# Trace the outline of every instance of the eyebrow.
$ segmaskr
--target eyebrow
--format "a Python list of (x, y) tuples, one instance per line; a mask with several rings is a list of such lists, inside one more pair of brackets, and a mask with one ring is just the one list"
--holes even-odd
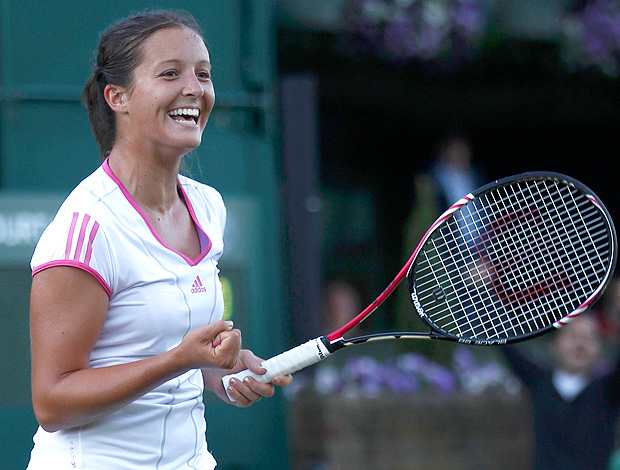
[[(175, 65), (181, 63), (182, 61), (178, 59), (168, 59), (157, 63), (158, 67), (164, 65), (171, 64)], [(197, 63), (201, 65), (206, 65), (210, 66), (211, 65), (210, 61), (206, 60), (201, 60)]]

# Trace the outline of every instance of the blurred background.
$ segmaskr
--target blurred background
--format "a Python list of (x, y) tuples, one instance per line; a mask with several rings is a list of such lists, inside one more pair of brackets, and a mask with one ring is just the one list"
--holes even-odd
[[(488, 181), (524, 171), (551, 170), (578, 178), (602, 198), (616, 221), (620, 210), (616, 177), (620, 139), (620, 7), (616, 1), (562, 0), (281, 0), (176, 1), (110, 0), (106, 2), (3, 0), (0, 4), (0, 384), (0, 466), (9, 470), (25, 468), (36, 423), (30, 406), (28, 309), (30, 276), (29, 260), (39, 236), (68, 192), (101, 163), (80, 98), (99, 33), (114, 21), (144, 8), (169, 7), (188, 9), (201, 23), (210, 47), (217, 101), (200, 148), (187, 157), (188, 175), (219, 189), (230, 212), (221, 267), (228, 314), (243, 331), (245, 346), (266, 357), (330, 330), (375, 298), (398, 271), (420, 235), (444, 204), (454, 202), (450, 188), (469, 190)], [(247, 410), (232, 409), (206, 396), (209, 446), (223, 469), (430, 468), (527, 468), (531, 451), (528, 406), (519, 385), (493, 351), (442, 345), (369, 345), (299, 375), (289, 389)], [(406, 299), (395, 295), (365, 329), (420, 327)], [(453, 169), (447, 185), (440, 175), (447, 165)]]

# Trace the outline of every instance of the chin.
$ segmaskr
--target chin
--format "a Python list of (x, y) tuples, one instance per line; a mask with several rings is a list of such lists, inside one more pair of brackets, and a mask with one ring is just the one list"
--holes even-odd
[(179, 142), (177, 146), (173, 144), (171, 146), (181, 149), (181, 152), (184, 154), (192, 151), (199, 147), (201, 143), (201, 138), (196, 138), (198, 139), (184, 140), (183, 142)]

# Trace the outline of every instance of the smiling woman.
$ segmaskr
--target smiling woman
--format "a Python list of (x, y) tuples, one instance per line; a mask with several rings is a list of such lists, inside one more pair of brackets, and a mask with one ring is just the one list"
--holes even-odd
[(126, 86), (108, 84), (104, 89), (103, 94), (107, 104), (115, 114), (117, 121), (117, 131), (114, 147), (110, 154), (110, 161), (124, 157), (130, 150), (134, 161), (136, 151), (141, 154), (140, 159), (162, 159), (163, 164), (176, 163), (174, 160), (200, 145), (202, 134), (215, 101), (215, 94), (211, 77), (210, 57), (202, 36), (186, 26), (160, 30), (143, 41), (141, 62), (133, 71), (132, 81)]
[[(83, 91), (90, 121), (104, 163), (71, 192), (40, 238), (32, 259), (31, 319), (33, 407), (39, 424), (28, 470), (51, 469), (212, 469), (216, 466), (206, 444), (203, 393), (205, 388), (226, 402), (244, 407), (274, 393), (273, 384), (238, 380), (224, 390), (221, 377), (248, 368), (262, 375), (261, 360), (248, 350), (241, 350), (241, 333), (222, 318), (224, 309), (218, 262), (222, 253), (226, 211), (221, 195), (215, 189), (177, 174), (184, 155), (198, 146), (215, 100), (209, 53), (199, 27), (189, 14), (175, 11), (154, 11), (132, 16), (109, 28), (102, 36), (93, 73)], [(287, 386), (291, 376), (279, 376), (272, 382)]]
[[(167, 51), (158, 49), (159, 43), (150, 47), (145, 43), (159, 32), (167, 33), (185, 30), (194, 47), (189, 48), (200, 52), (199, 65), (201, 69), (195, 79), (210, 80), (210, 66), (208, 49), (200, 28), (192, 17), (184, 12), (160, 11), (128, 18), (110, 28), (102, 35), (96, 57), (93, 64), (93, 72), (84, 89), (83, 100), (88, 109), (92, 130), (99, 146), (102, 159), (109, 155), (115, 142), (117, 130), (116, 125), (117, 116), (107, 100), (105, 88), (109, 88), (108, 96), (120, 91), (128, 92), (132, 89), (139, 74), (139, 68), (159, 67), (150, 71), (152, 79), (173, 80), (178, 79), (179, 69), (183, 58), (178, 56), (180, 49)], [(122, 93), (117, 98), (125, 98)], [(172, 55), (166, 56), (166, 51)]]

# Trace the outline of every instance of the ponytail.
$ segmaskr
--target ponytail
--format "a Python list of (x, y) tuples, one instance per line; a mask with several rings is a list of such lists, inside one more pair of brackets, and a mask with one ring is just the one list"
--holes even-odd
[(113, 112), (108, 105), (104, 97), (104, 89), (107, 84), (103, 72), (100, 67), (96, 67), (87, 82), (82, 93), (82, 103), (87, 108), (91, 129), (99, 147), (100, 157), (102, 161), (108, 156), (111, 151), (114, 144), (116, 134), (115, 117)]

